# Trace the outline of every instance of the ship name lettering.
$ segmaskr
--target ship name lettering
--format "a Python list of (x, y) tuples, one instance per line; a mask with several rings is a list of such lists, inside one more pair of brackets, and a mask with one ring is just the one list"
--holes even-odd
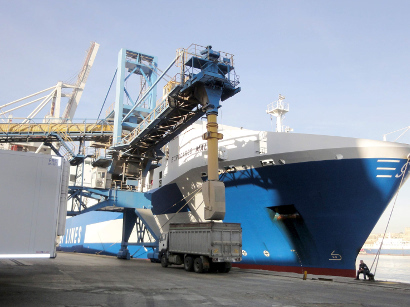
[(61, 242), (63, 242), (66, 244), (76, 244), (81, 242), (81, 236), (82, 228), (83, 227), (80, 226), (76, 227), (70, 228), (66, 230), (66, 234), (62, 237)]
[(405, 175), (409, 162), (408, 160), (402, 167), (401, 169), (401, 173), (399, 174), (394, 175), (396, 176), (394, 177), (399, 178), (404, 175)]
[(174, 162), (178, 161), (180, 159), (195, 153), (201, 152), (207, 150), (207, 146), (206, 144), (202, 144), (200, 145), (199, 145), (195, 148), (191, 148), (180, 153), (180, 154), (172, 156), (171, 159), (171, 163)]

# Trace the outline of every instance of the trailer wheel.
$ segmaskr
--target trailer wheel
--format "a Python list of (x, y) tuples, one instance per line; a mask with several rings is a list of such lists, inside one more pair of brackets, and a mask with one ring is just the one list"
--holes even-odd
[(232, 265), (230, 262), (225, 262), (224, 268), (223, 272), (225, 273), (229, 273), (231, 269)]
[(161, 259), (161, 263), (162, 267), (166, 268), (167, 266), (168, 268), (168, 260), (165, 254), (163, 255), (162, 255)]
[(186, 256), (184, 260), (184, 267), (186, 271), (193, 271), (194, 267), (194, 261), (193, 257), (190, 256)]
[(218, 269), (217, 263), (211, 262), (210, 265), (209, 272), (214, 273), (215, 273), (219, 270)]
[(200, 257), (196, 257), (198, 258), (195, 258), (194, 263), (194, 271), (197, 273), (202, 273), (203, 271), (203, 263), (201, 258)]

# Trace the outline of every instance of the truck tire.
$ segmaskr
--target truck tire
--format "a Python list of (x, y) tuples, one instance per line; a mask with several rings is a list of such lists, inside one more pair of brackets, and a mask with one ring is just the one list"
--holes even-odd
[(231, 269), (232, 265), (230, 262), (225, 262), (224, 270), (221, 272), (225, 273), (229, 273)]
[(194, 271), (197, 273), (203, 273), (203, 263), (201, 258), (200, 257), (196, 257), (198, 258), (195, 258), (193, 268), (194, 266)]
[(161, 263), (162, 267), (166, 268), (167, 266), (168, 268), (168, 260), (165, 254), (163, 255), (162, 255), (161, 259)]
[(218, 269), (217, 263), (211, 262), (210, 265), (209, 272), (214, 273), (215, 273), (219, 270)]
[(194, 261), (193, 257), (190, 256), (186, 256), (184, 260), (184, 267), (186, 271), (193, 271), (194, 267)]

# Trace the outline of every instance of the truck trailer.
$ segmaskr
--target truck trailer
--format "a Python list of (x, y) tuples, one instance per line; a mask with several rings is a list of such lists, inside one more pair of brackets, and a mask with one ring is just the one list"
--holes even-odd
[(59, 236), (64, 235), (67, 207), (67, 193), (68, 187), (69, 165), (62, 157), (9, 150), (0, 150), (0, 192), (1, 198), (0, 207), (2, 211), (0, 215), (0, 258), (56, 258), (56, 242)]
[(200, 273), (210, 271), (216, 271), (228, 273), (232, 266), (232, 262), (238, 262), (242, 260), (242, 231), (240, 223), (224, 223), (209, 221), (211, 222), (185, 223), (172, 223), (169, 227), (169, 232), (162, 234), (159, 241), (159, 259), (163, 267), (173, 264), (179, 265), (183, 264), (186, 271), (193, 271)]

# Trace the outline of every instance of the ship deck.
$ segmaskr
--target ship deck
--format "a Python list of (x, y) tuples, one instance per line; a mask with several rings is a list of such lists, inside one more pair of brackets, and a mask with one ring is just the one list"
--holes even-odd
[(200, 304), (222, 306), (290, 306), (407, 306), (410, 299), (410, 284), (380, 281), (372, 282), (343, 277), (308, 275), (307, 281), (302, 279), (302, 274), (284, 273), (233, 268), (229, 274), (216, 273), (198, 274), (184, 271), (183, 266), (173, 266), (165, 269), (159, 264), (139, 259), (119, 260), (114, 257), (60, 252), (56, 259), (24, 259), (0, 260), (0, 306), (196, 306)]

